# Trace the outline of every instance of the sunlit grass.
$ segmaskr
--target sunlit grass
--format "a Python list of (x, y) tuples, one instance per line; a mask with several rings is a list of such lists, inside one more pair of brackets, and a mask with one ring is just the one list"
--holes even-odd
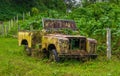
[(44, 60), (36, 58), (26, 56), (23, 51), (23, 47), (19, 47), (18, 44), (17, 39), (9, 38), (0, 38), (0, 76), (119, 76), (120, 74), (120, 69), (119, 71), (120, 65), (120, 60), (118, 59), (114, 56), (112, 58), (109, 62), (106, 58), (106, 57), (99, 56), (96, 60), (91, 60), (83, 63), (79, 61), (73, 60), (69, 60), (62, 62), (58, 63), (52, 62), (48, 62), (45, 58)]

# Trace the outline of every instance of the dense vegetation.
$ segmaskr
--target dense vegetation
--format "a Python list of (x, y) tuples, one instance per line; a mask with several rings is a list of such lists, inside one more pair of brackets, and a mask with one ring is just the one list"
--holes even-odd
[[(119, 6), (113, 3), (95, 3), (97, 4), (92, 4), (88, 6), (84, 7), (81, 8), (81, 7), (75, 9), (70, 13), (59, 12), (55, 10), (49, 10), (49, 12), (44, 12), (37, 15), (31, 16), (33, 17), (29, 17), (23, 22), (24, 21), (19, 21), (20, 27), (21, 25), (21, 30), (28, 30), (30, 29), (30, 25), (33, 25), (34, 29), (38, 29), (37, 30), (41, 29), (42, 25), (42, 18), (53, 18), (60, 19), (58, 18), (67, 19), (71, 19), (75, 20), (76, 24), (79, 29), (79, 33), (82, 35), (84, 35), (88, 37), (91, 37), (97, 39), (98, 43), (98, 50), (99, 52), (103, 52), (104, 53), (106, 49), (106, 28), (111, 28), (112, 32), (112, 47), (113, 53), (116, 53), (117, 50), (117, 54), (120, 48), (118, 47), (119, 45), (120, 38), (119, 40), (120, 35), (118, 34), (120, 34), (119, 30), (120, 26), (120, 9), (119, 11), (120, 7)], [(15, 33), (17, 32), (13, 32), (11, 33)]]
[(58, 63), (52, 62), (48, 62), (48, 60), (44, 59), (44, 60), (36, 58), (34, 58), (26, 56), (22, 50), (23, 50), (23, 47), (19, 47), (17, 41), (17, 39), (11, 38), (0, 38), (0, 44), (3, 44), (1, 45), (0, 46), (0, 76), (119, 76), (120, 74), (120, 69), (119, 71), (120, 65), (120, 60), (115, 57), (116, 56), (112, 57), (111, 61), (107, 61), (107, 59), (105, 57), (99, 56), (100, 57), (95, 60), (93, 60), (86, 62), (82, 63), (82, 62), (74, 60), (69, 60), (62, 62)]
[(98, 47), (98, 50), (101, 51), (105, 50), (106, 48), (105, 49), (106, 41), (106, 28), (111, 28), (112, 32), (112, 49), (114, 53), (115, 50), (119, 50), (119, 46), (118, 48), (119, 43), (119, 39), (120, 35), (119, 36), (120, 31), (119, 33), (120, 23), (120, 9), (119, 11), (120, 7), (119, 6), (113, 3), (95, 3), (97, 4), (93, 4), (88, 6), (84, 8), (78, 8), (74, 10), (70, 16), (72, 18), (76, 21), (77, 21), (77, 24), (80, 30), (81, 30), (81, 35), (82, 33), (87, 36), (96, 38), (98, 41), (98, 45), (102, 45)]
[[(31, 16), (27, 16), (27, 12), (26, 14), (25, 19), (25, 21), (19, 20), (20, 29), (23, 30), (28, 30), (30, 29), (30, 25), (33, 25), (33, 28), (37, 30), (40, 30), (42, 27), (42, 18), (46, 18), (67, 19), (71, 19), (75, 20), (76, 24), (79, 29), (79, 33), (88, 37), (91, 37), (97, 39), (98, 43), (98, 51), (104, 53), (106, 49), (106, 28), (111, 28), (112, 32), (112, 49), (114, 54), (118, 52), (120, 48), (119, 49), (119, 44), (120, 38), (119, 40), (120, 34), (119, 30), (120, 26), (120, 10), (119, 1), (110, 0), (110, 2), (98, 2), (88, 1), (88, 2), (83, 0), (83, 7), (79, 6), (79, 4), (75, 6), (74, 3), (69, 5), (70, 4), (65, 5), (64, 1), (48, 0), (29, 0), (31, 1), (21, 0), (1, 0), (0, 5), (1, 10), (0, 13), (0, 20), (6, 20), (12, 18), (17, 14), (18, 14), (20, 20), (22, 17), (22, 13), (25, 12), (31, 11)], [(8, 33), (11, 34), (17, 34), (17, 30), (15, 30), (19, 27), (15, 27)], [(71, 8), (72, 12), (65, 12), (66, 10), (66, 8)], [(74, 1), (76, 0), (72, 0)], [(71, 33), (70, 31), (69, 33)], [(7, 10), (4, 10), (5, 9)]]
[[(9, 32), (8, 37), (12, 35), (17, 35), (18, 30), (18, 26), (16, 25), (20, 25), (20, 30), (30, 30), (31, 25), (33, 26), (34, 30), (41, 30), (42, 28), (42, 18), (66, 19), (75, 20), (77, 26), (79, 31), (79, 34), (88, 37), (95, 38), (98, 42), (97, 53), (99, 54), (99, 58), (93, 61), (89, 61), (84, 63), (81, 63), (77, 61), (69, 61), (62, 63), (51, 63), (46, 60), (37, 59), (28, 57), (23, 53), (23, 47), (18, 47), (17, 40), (18, 39), (8, 38), (0, 38), (0, 68), (0, 75), (5, 76), (14, 76), (18, 75), (21, 76), (26, 75), (24, 76), (42, 75), (47, 76), (45, 75), (56, 76), (81, 76), (79, 75), (86, 76), (100, 76), (98, 75), (107, 76), (116, 76), (120, 75), (119, 66), (120, 66), (120, 62), (118, 58), (120, 58), (119, 53), (120, 55), (120, 46), (119, 48), (120, 42), (120, 30), (119, 32), (120, 26), (120, 1), (118, 0), (109, 0), (109, 2), (97, 2), (97, 0), (83, 0), (83, 4), (82, 8), (79, 4), (75, 6), (74, 5), (74, 4), (67, 5), (62, 1), (64, 0), (1, 0), (0, 3), (0, 21), (6, 21), (5, 24), (8, 25), (8, 20), (12, 18), (18, 14), (19, 21), (18, 22)], [(103, 55), (106, 55), (106, 28), (110, 28), (112, 32), (112, 53), (113, 55), (111, 61), (107, 61)], [(24, 11), (25, 13), (25, 18), (24, 22), (22, 19), (22, 15)], [(66, 8), (70, 8), (73, 12), (66, 12)], [(63, 31), (72, 34), (71, 30), (67, 31)], [(28, 16), (28, 11), (32, 12), (30, 16)], [(108, 0), (103, 0), (106, 1)]]
[(18, 14), (20, 18), (22, 16), (23, 12), (25, 13), (30, 11), (31, 13), (32, 9), (33, 8), (37, 8), (40, 12), (40, 13), (44, 11), (46, 11), (46, 12), (50, 10), (48, 9), (52, 9), (56, 10), (56, 8), (59, 12), (61, 10), (65, 12), (65, 5), (63, 1), (64, 0), (0, 0), (0, 21), (7, 20), (8, 20), (12, 18)]

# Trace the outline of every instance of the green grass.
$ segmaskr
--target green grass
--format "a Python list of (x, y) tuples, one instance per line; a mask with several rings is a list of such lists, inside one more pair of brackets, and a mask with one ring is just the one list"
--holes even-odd
[(120, 65), (120, 60), (113, 56), (112, 60), (108, 61), (107, 60), (105, 57), (100, 56), (95, 60), (88, 61), (83, 63), (82, 62), (73, 60), (61, 62), (60, 63), (50, 62), (48, 62), (45, 58), (44, 60), (36, 58), (26, 56), (23, 52), (23, 47), (19, 47), (18, 44), (17, 39), (9, 38), (0, 38), (0, 76), (119, 76), (120, 74), (120, 69), (119, 71)]

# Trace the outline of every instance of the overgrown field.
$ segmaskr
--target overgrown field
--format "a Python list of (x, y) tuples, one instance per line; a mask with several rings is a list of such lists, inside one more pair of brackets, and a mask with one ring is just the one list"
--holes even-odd
[(119, 71), (120, 65), (120, 60), (118, 59), (117, 59), (114, 55), (110, 61), (107, 60), (105, 56), (100, 56), (95, 60), (88, 61), (83, 63), (83, 62), (78, 61), (74, 60), (69, 60), (62, 62), (58, 63), (52, 62), (48, 62), (48, 60), (46, 59), (42, 60), (42, 59), (35, 58), (26, 56), (23, 52), (23, 47), (19, 47), (17, 41), (17, 39), (9, 38), (0, 38), (0, 76), (119, 76), (120, 74), (120, 69)]

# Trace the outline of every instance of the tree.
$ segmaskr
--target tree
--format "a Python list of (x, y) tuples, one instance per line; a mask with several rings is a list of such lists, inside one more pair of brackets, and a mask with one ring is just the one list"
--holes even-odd
[(120, 0), (110, 0), (111, 3), (114, 3), (119, 4), (120, 2)]

